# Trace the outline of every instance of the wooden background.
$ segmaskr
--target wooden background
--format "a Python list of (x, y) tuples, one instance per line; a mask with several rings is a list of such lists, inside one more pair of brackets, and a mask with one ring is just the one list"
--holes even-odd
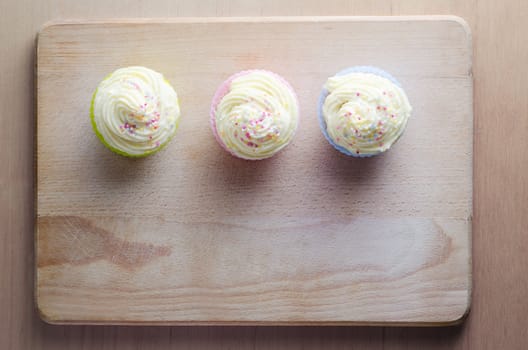
[[(0, 349), (9, 349), (238, 349), (525, 349), (528, 338), (527, 316), (528, 312), (528, 211), (528, 100), (526, 96), (528, 89), (528, 43), (525, 37), (527, 30), (528, 1), (512, 0), (500, 2), (492, 0), (378, 0), (275, 1), (241, 0), (170, 1), (164, 0), (144, 2), (136, 0), (110, 2), (103, 0), (81, 2), (45, 0), (2, 0), (0, 4), (0, 147), (0, 310), (4, 319), (0, 323)], [(136, 327), (52, 326), (40, 322), (33, 305), (33, 231), (34, 219), (33, 174), (34, 95), (33, 72), (36, 33), (45, 21), (57, 19), (117, 17), (300, 15), (346, 15), (387, 15), (454, 14), (464, 17), (472, 28), (474, 41), (475, 137), (473, 267), (474, 284), (472, 310), (466, 322), (459, 327), (443, 328), (262, 327)]]

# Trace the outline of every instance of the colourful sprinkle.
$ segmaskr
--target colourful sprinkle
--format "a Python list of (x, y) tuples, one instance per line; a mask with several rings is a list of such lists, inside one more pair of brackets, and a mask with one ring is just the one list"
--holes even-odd
[(129, 81), (132, 86), (134, 86), (137, 90), (141, 90), (140, 89), (139, 83), (138, 85), (137, 83), (133, 81)]

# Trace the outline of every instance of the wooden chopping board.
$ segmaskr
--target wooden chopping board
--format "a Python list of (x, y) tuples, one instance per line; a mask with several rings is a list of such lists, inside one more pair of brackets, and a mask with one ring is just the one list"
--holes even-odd
[[(302, 17), (294, 18), (216, 18), (53, 23), (39, 33), (37, 68), (37, 167), (36, 299), (42, 319), (52, 323), (115, 324), (400, 324), (439, 325), (459, 322), (468, 311), (471, 285), (472, 151), (473, 135), (471, 40), (467, 25), (456, 17)], [(388, 153), (369, 159), (353, 159), (336, 152), (321, 135), (316, 116), (318, 94), (327, 77), (346, 67), (366, 64), (380, 67), (395, 75), (407, 91), (414, 110), (403, 138)], [(88, 115), (91, 96), (99, 81), (118, 67), (141, 64), (163, 73), (181, 97), (182, 121), (176, 138), (164, 151), (145, 159), (131, 161), (105, 150), (92, 131)], [(244, 161), (231, 157), (216, 144), (208, 124), (210, 101), (218, 85), (233, 72), (253, 68), (269, 69), (283, 75), (294, 87), (300, 98), (302, 123), (292, 144), (277, 156), (261, 162)]]

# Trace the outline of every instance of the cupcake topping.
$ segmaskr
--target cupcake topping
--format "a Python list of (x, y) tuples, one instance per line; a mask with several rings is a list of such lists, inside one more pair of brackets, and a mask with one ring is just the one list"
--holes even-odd
[(101, 82), (97, 89), (93, 102), (93, 120), (97, 130), (108, 145), (116, 150), (131, 155), (141, 155), (155, 150), (168, 141), (175, 133), (180, 116), (180, 112), (177, 94), (161, 74), (147, 68), (138, 66), (118, 69)]
[(236, 155), (245, 159), (261, 159), (269, 157), (282, 149), (291, 141), (298, 124), (298, 107), (296, 97), (288, 85), (272, 73), (264, 71), (250, 71), (233, 79), (228, 92), (221, 100), (217, 106), (214, 118), (218, 136), (227, 148)]
[(325, 85), (328, 94), (323, 105), (323, 116), (329, 137), (338, 145), (355, 154), (372, 155), (385, 151), (399, 138), (403, 131), (412, 110), (406, 95), (402, 89), (387, 79), (374, 74), (355, 72), (329, 78)]

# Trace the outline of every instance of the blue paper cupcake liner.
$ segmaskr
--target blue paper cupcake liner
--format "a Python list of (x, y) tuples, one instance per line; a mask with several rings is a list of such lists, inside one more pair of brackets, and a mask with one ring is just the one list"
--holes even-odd
[[(323, 88), (319, 99), (318, 106), (318, 118), (320, 127), (323, 134), (327, 141), (336, 149), (342, 153), (346, 155), (361, 158), (365, 158), (374, 156), (378, 154), (358, 154), (351, 152), (345, 148), (337, 144), (332, 140), (328, 134), (327, 127), (326, 123), (323, 116), (323, 105), (325, 100), (329, 93), (325, 88)], [(381, 69), (375, 67), (369, 66), (355, 66), (340, 71), (334, 76), (340, 76), (355, 72), (358, 73), (367, 73), (374, 74), (380, 76), (389, 80), (399, 87), (401, 88), (400, 84), (393, 76)]]

